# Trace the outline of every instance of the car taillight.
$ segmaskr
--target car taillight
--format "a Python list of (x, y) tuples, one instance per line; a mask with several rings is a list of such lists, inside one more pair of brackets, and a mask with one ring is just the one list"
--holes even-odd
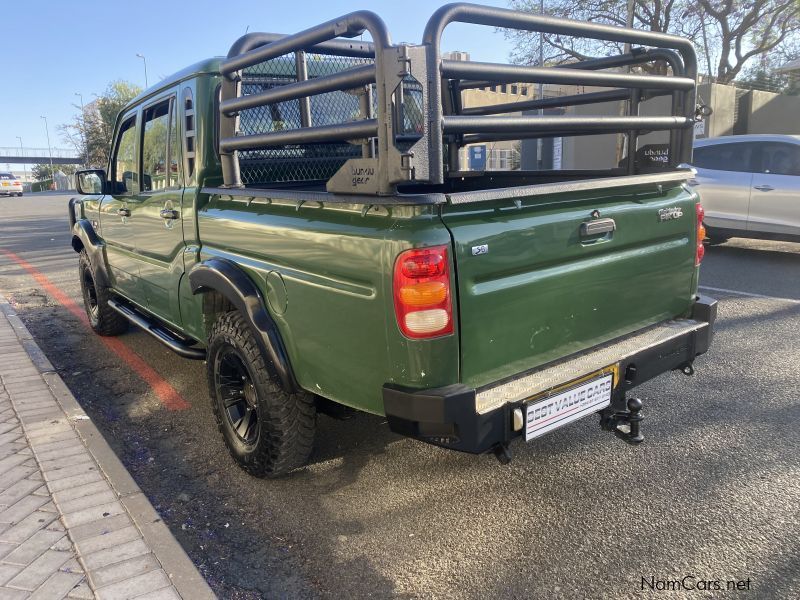
[(695, 265), (699, 266), (703, 259), (705, 252), (705, 250), (703, 242), (706, 236), (706, 230), (703, 223), (704, 217), (704, 210), (701, 204), (697, 202), (696, 207), (697, 227), (696, 248)]
[(396, 315), (399, 328), (405, 336), (416, 339), (436, 337), (453, 333), (451, 293), (447, 246), (432, 247), (406, 250), (399, 255), (394, 265), (393, 290)]

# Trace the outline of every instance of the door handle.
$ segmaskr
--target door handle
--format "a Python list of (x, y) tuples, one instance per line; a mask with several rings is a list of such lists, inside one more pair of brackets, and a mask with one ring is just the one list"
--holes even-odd
[(763, 185), (754, 186), (754, 189), (765, 192), (774, 190), (775, 189), (771, 186), (767, 184), (763, 184)]
[(124, 207), (117, 209), (117, 214), (122, 217), (128, 217), (132, 214), (131, 213), (130, 209)]
[(616, 224), (613, 218), (604, 218), (582, 223), (580, 226), (580, 237), (585, 238), (603, 235), (612, 232), (616, 230)]
[(162, 209), (160, 212), (160, 218), (165, 219), (174, 220), (179, 218), (179, 214), (177, 210), (169, 209)]

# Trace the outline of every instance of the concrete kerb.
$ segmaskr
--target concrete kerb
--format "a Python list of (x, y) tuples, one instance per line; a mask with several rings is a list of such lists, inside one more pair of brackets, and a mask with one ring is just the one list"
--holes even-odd
[(71, 423), (94, 458), (155, 556), (179, 593), (183, 598), (194, 600), (212, 599), (216, 597), (191, 560), (164, 523), (152, 505), (92, 421), (81, 407), (4, 296), (0, 293), (0, 310), (8, 320), (20, 342)]

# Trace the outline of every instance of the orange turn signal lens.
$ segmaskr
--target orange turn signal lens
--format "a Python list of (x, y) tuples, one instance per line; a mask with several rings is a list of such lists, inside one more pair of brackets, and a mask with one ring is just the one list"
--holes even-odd
[(430, 281), (401, 286), (399, 292), (399, 297), (402, 304), (411, 307), (422, 307), (435, 306), (445, 301), (447, 294), (447, 287), (444, 282), (436, 281)]

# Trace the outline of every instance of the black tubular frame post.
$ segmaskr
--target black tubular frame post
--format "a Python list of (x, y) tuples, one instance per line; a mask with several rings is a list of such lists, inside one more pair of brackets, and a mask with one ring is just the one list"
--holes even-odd
[[(685, 162), (691, 155), (693, 137), (691, 127), (695, 114), (697, 60), (693, 44), (688, 40), (667, 34), (554, 18), (506, 9), (463, 3), (444, 5), (435, 12), (428, 22), (423, 35), (423, 44), (429, 47), (428, 58), (428, 110), (429, 126), (432, 131), (443, 131), (445, 122), (442, 107), (442, 78), (446, 71), (455, 77), (485, 74), (496, 80), (497, 74), (488, 67), (468, 68), (453, 66), (453, 61), (440, 61), (442, 33), (449, 24), (456, 22), (536, 32), (556, 34), (643, 45), (677, 51), (681, 56), (683, 67), (681, 75), (671, 85), (666, 82), (654, 86), (650, 77), (634, 76), (593, 78), (598, 81), (618, 81), (613, 86), (650, 89), (655, 87), (679, 92), (682, 97), (683, 124), (677, 125), (675, 148), (679, 149), (680, 159), (670, 157), (675, 161)], [(432, 181), (443, 182), (443, 142), (437, 135), (430, 135), (428, 150)], [(546, 67), (531, 68), (502, 66), (501, 73), (524, 75), (527, 68), (529, 74), (545, 77)], [(587, 72), (582, 71), (571, 79), (560, 74), (551, 77), (565, 83), (585, 85)], [(539, 81), (528, 76), (527, 81)], [(636, 125), (630, 128), (647, 129)], [(673, 108), (679, 107), (673, 101)]]

